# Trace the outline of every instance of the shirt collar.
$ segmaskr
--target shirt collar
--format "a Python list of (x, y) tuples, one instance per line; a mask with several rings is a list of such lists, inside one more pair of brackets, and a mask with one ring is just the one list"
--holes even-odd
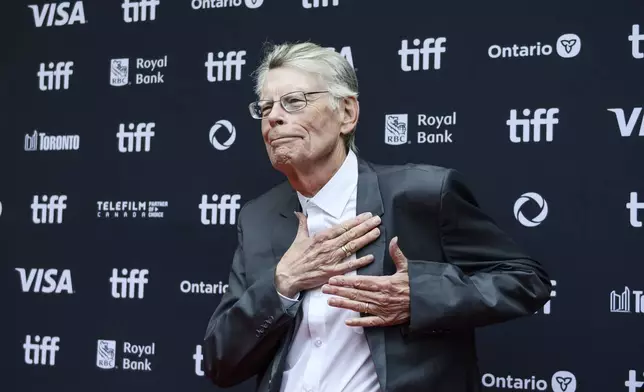
[(304, 213), (307, 215), (307, 208), (308, 204), (314, 204), (337, 219), (339, 219), (354, 190), (357, 185), (358, 175), (358, 171), (357, 158), (353, 151), (350, 150), (345, 160), (339, 169), (325, 185), (312, 198), (308, 198), (297, 192), (298, 197)]

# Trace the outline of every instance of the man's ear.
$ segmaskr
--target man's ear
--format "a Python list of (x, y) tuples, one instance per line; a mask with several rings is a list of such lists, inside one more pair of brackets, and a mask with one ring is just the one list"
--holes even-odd
[(351, 133), (355, 128), (357, 124), (359, 116), (359, 103), (356, 97), (347, 97), (343, 99), (340, 109), (342, 110), (341, 115), (342, 123), (341, 128), (341, 132), (343, 135), (347, 135)]

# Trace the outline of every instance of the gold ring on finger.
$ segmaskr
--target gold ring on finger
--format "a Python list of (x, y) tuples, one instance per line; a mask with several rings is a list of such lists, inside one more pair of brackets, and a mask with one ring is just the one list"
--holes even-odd
[(352, 254), (351, 253), (346, 247), (346, 245), (342, 245), (341, 249), (345, 252), (346, 257), (348, 257)]

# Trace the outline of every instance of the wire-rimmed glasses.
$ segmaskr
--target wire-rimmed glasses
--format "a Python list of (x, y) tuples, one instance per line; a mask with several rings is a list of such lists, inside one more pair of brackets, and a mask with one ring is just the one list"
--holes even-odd
[[(284, 110), (290, 113), (304, 109), (309, 104), (308, 95), (324, 93), (329, 92), (325, 90), (326, 91), (315, 91), (311, 92), (295, 91), (282, 95), (279, 100), (281, 105)], [(249, 104), (249, 108), (252, 118), (259, 119), (266, 118), (270, 113), (274, 105), (275, 101), (271, 100), (259, 100)]]

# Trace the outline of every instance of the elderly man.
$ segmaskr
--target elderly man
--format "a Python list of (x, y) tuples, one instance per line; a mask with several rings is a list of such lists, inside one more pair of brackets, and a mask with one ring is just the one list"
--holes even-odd
[(423, 164), (387, 166), (370, 163), (357, 156), (354, 135), (359, 116), (358, 85), (353, 67), (335, 51), (310, 43), (273, 45), (256, 72), (257, 101), (250, 104), (250, 114), (261, 122), (261, 132), (271, 164), (288, 180), (246, 204), (239, 213), (238, 246), (233, 258), (228, 290), (209, 321), (204, 343), (205, 372), (215, 385), (227, 387), (257, 375), (257, 391), (373, 392), (398, 391), (462, 392), (479, 391), (481, 384), (475, 348), (475, 328), (534, 314), (549, 299), (550, 279), (540, 264), (526, 255), (482, 210), (456, 170)]

